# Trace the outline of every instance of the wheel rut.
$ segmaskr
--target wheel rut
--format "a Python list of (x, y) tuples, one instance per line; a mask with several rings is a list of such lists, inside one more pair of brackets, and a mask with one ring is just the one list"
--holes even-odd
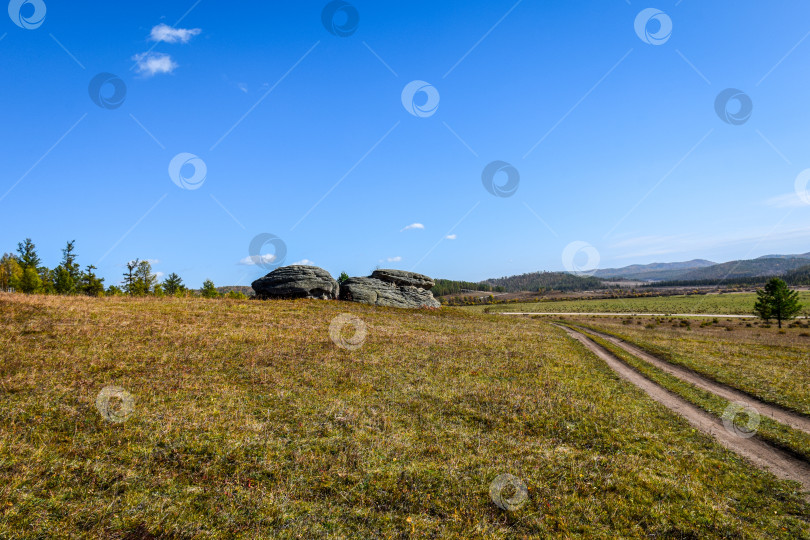
[(810, 465), (782, 450), (754, 437), (745, 438), (735, 434), (725, 428), (720, 419), (710, 414), (648, 379), (630, 367), (609, 351), (582, 333), (564, 326), (555, 325), (564, 330), (602, 360), (622, 378), (638, 387), (653, 399), (683, 417), (696, 429), (711, 436), (726, 448), (745, 458), (758, 467), (768, 470), (778, 477), (800, 483), (803, 489), (805, 499), (810, 501)]
[(653, 355), (631, 343), (611, 335), (591, 329), (582, 329), (604, 339), (661, 370), (693, 385), (730, 401), (741, 402), (754, 408), (757, 413), (804, 432), (810, 434), (810, 417), (805, 416), (762, 401), (748, 394), (703, 376), (687, 368), (673, 364)]

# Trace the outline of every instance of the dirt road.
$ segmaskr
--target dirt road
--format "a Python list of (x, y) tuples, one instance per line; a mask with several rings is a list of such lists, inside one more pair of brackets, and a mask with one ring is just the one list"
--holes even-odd
[(702, 432), (710, 435), (725, 447), (746, 458), (757, 466), (768, 470), (778, 477), (798, 482), (803, 486), (806, 500), (810, 500), (810, 465), (774, 447), (755, 437), (745, 438), (735, 434), (725, 428), (721, 420), (649, 380), (625, 364), (614, 355), (581, 333), (566, 327), (558, 326), (600, 358), (621, 377), (639, 387), (653, 399), (685, 418), (691, 425)]

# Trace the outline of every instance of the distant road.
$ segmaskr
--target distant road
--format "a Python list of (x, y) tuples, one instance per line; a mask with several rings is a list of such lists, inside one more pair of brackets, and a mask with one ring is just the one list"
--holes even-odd
[(667, 317), (696, 317), (719, 318), (755, 318), (755, 315), (725, 314), (683, 314), (673, 313), (669, 314), (661, 313), (638, 313), (626, 312), (622, 313), (618, 312), (500, 312), (499, 315), (555, 315), (559, 316), (563, 315), (602, 316), (621, 316), (619, 317), (634, 316)]

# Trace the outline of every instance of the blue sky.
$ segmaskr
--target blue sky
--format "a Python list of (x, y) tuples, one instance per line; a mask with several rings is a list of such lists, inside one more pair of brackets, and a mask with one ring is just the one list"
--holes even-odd
[[(810, 200), (800, 174), (810, 167), (810, 109), (807, 105), (810, 5), (801, 1), (593, 1), (383, 2), (357, 1), (329, 6), (328, 2), (215, 1), (103, 3), (14, 0), (0, 27), (3, 170), (0, 174), (0, 250), (11, 252), (24, 237), (33, 238), (46, 265), (57, 265), (64, 242), (75, 238), (81, 264), (96, 263), (107, 285), (119, 282), (124, 263), (136, 257), (153, 260), (156, 272), (178, 272), (191, 287), (210, 277), (218, 284), (247, 284), (269, 270), (254, 262), (273, 263), (270, 243), (258, 254), (248, 248), (258, 234), (275, 234), (286, 246), (284, 265), (308, 260), (336, 274), (367, 275), (376, 265), (418, 271), (432, 276), (474, 280), (526, 272), (706, 258), (718, 261), (810, 250)], [(716, 97), (728, 88), (739, 89), (754, 107), (750, 116), (729, 124), (716, 111)], [(485, 190), (481, 173), (496, 160), (495, 187)], [(91, 99), (89, 85), (101, 72), (101, 98)], [(723, 110), (736, 119), (740, 102), (733, 98)], [(177, 160), (181, 177), (169, 177), (170, 162)], [(331, 7), (335, 14), (328, 30), (322, 13)], [(113, 82), (126, 89), (126, 95), (113, 96)], [(403, 99), (405, 87), (424, 90)]]

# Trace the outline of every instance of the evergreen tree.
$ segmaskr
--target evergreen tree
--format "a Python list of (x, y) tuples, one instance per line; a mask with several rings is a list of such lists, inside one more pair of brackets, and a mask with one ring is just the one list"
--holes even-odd
[(341, 273), (337, 281), (338, 281), (339, 284), (341, 284), (347, 280), (349, 279), (349, 275), (345, 272), (341, 272)]
[(773, 278), (765, 285), (764, 289), (757, 290), (757, 300), (754, 307), (754, 312), (761, 318), (768, 321), (772, 318), (777, 319), (779, 328), (782, 328), (782, 321), (794, 318), (802, 308), (802, 305), (798, 303), (798, 292), (788, 288), (786, 283), (781, 279), (777, 278)]
[(56, 294), (56, 288), (55, 281), (56, 279), (54, 270), (49, 269), (45, 266), (41, 266), (37, 268), (37, 272), (40, 278), (41, 286), (40, 290), (36, 292), (47, 294)]
[(30, 268), (35, 270), (40, 266), (41, 260), (36, 252), (36, 248), (30, 238), (26, 238), (24, 242), (18, 244), (17, 250), (19, 254), (18, 261), (23, 270)]
[(217, 290), (213, 282), (209, 279), (204, 281), (201, 291), (201, 295), (206, 298), (218, 298), (220, 295)]
[(93, 271), (98, 268), (92, 265), (88, 265), (85, 270), (81, 275), (80, 280), (80, 286), (83, 293), (90, 296), (102, 296), (104, 292), (103, 278), (98, 278)]
[(120, 288), (114, 285), (110, 285), (105, 293), (109, 296), (120, 296), (125, 294), (125, 292)]
[(164, 292), (168, 295), (173, 296), (184, 291), (185, 287), (183, 284), (182, 279), (175, 273), (171, 273), (163, 282), (162, 284)]
[(62, 250), (63, 258), (61, 264), (69, 273), (74, 282), (78, 282), (81, 276), (80, 267), (76, 260), (77, 256), (74, 250), (75, 240), (67, 242), (66, 247)]
[(45, 282), (49, 282), (48, 269), (44, 267), (40, 267), (41, 260), (36, 252), (36, 247), (30, 238), (26, 238), (24, 242), (18, 243), (18, 262), (22, 269), (22, 273), (19, 283), (19, 291), (26, 293), (35, 293), (43, 291), (43, 275), (45, 278)]
[(52, 272), (54, 288), (56, 293), (61, 294), (69, 294), (74, 291), (76, 284), (68, 270), (64, 266), (60, 265)]
[(134, 273), (140, 262), (137, 258), (135, 260), (127, 262), (126, 266), (127, 270), (124, 274), (124, 279), (122, 282), (124, 291), (131, 296), (134, 292), (133, 289), (135, 278)]

